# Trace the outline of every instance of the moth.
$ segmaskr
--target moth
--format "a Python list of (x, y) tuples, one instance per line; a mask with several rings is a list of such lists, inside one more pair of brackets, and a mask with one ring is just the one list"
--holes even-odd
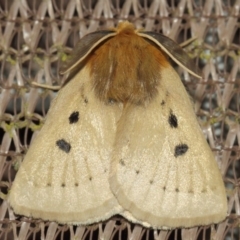
[(69, 74), (68, 79), (54, 100), (48, 113), (45, 124), (31, 145), (13, 183), (8, 200), (15, 213), (36, 218), (70, 224), (83, 225), (105, 220), (118, 213), (133, 222), (157, 229), (168, 228), (188, 227), (218, 223), (226, 217), (227, 211), (226, 193), (221, 175), (211, 150), (207, 143), (196, 118), (191, 101), (178, 75), (171, 65), (170, 58), (194, 76), (200, 77), (195, 65), (186, 53), (172, 40), (158, 33), (136, 30), (130, 22), (121, 22), (117, 28), (93, 32), (82, 38), (73, 51), (71, 56), (61, 69), (61, 74)]

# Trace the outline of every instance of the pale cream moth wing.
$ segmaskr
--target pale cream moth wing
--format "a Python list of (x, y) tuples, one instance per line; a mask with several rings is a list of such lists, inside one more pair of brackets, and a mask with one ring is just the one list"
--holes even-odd
[(139, 32), (138, 34), (144, 38), (148, 39), (153, 42), (157, 44), (167, 55), (171, 57), (171, 59), (185, 69), (190, 73), (196, 77), (200, 78), (201, 74), (198, 68), (194, 62), (189, 56), (176, 42), (169, 38), (159, 33), (149, 32)]
[[(115, 137), (116, 125), (122, 110), (120, 105), (116, 105), (100, 102), (95, 95), (92, 85), (88, 64), (77, 73), (73, 79), (60, 90), (48, 113), (46, 121), (38, 136), (34, 140), (17, 174), (10, 192), (9, 199), (10, 204), (16, 213), (31, 217), (55, 221), (62, 223), (87, 224), (106, 219), (120, 212), (121, 208), (110, 190), (108, 179), (111, 154)], [(82, 52), (89, 55), (89, 51)], [(91, 40), (90, 45), (96, 42)]]
[(225, 189), (222, 180), (217, 164), (209, 147), (202, 133), (195, 116), (188, 96), (177, 74), (170, 67), (161, 71), (162, 80), (158, 97), (146, 106), (140, 106), (136, 107), (131, 105), (125, 109), (123, 116), (119, 122), (116, 140), (115, 150), (113, 154), (110, 182), (111, 187), (121, 206), (128, 211), (139, 221), (145, 221), (155, 228), (161, 228), (190, 227), (200, 225), (205, 225), (221, 221), (225, 218), (227, 210)]
[[(225, 189), (219, 169), (212, 153), (203, 135), (198, 123), (189, 97), (178, 75), (170, 65), (162, 60), (159, 63), (159, 80), (157, 88), (157, 95), (141, 104), (126, 103), (121, 117), (118, 123), (116, 140), (111, 163), (111, 171), (109, 180), (111, 188), (121, 206), (132, 214), (137, 220), (146, 222), (154, 228), (164, 228), (191, 227), (199, 225), (206, 225), (222, 221), (227, 215), (227, 205)], [(164, 43), (164, 50), (160, 43), (151, 40), (156, 44), (177, 62), (185, 65), (186, 69), (192, 73), (190, 60), (186, 55), (182, 58), (178, 55), (174, 57), (166, 49), (168, 44)], [(141, 32), (137, 34), (145, 39), (146, 35)], [(144, 67), (144, 57), (139, 61)], [(135, 49), (141, 49), (140, 44), (137, 48), (134, 44)], [(137, 71), (142, 68), (138, 65)], [(150, 69), (154, 62), (151, 62)]]

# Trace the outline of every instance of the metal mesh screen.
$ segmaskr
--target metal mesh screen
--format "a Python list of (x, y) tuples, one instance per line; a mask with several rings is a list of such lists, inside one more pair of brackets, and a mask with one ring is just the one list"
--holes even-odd
[[(240, 100), (239, 96), (240, 72), (240, 0), (234, 0), (194, 0), (139, 0), (43, 0), (0, 0), (0, 82), (1, 86), (0, 101), (0, 179), (1, 194), (0, 219), (0, 239), (151, 239), (240, 239), (239, 225), (240, 209), (240, 161), (239, 147), (240, 141)], [(31, 143), (31, 138), (40, 128), (55, 92), (45, 89), (34, 88), (29, 83), (33, 81), (50, 85), (61, 85), (61, 78), (58, 72), (61, 58), (68, 54), (80, 37), (99, 28), (115, 26), (119, 20), (128, 20), (134, 23), (137, 28), (143, 27), (147, 30), (161, 32), (180, 43), (193, 37), (197, 38), (186, 50), (196, 61), (202, 72), (202, 80), (196, 80), (185, 74), (181, 68), (177, 68), (195, 103), (195, 109), (204, 132), (215, 154), (225, 182), (228, 199), (229, 216), (225, 221), (217, 225), (167, 231), (155, 231), (132, 224), (117, 216), (103, 223), (90, 226), (66, 226), (51, 222), (44, 222), (40, 220), (34, 220), (15, 215), (4, 200), (13, 180), (20, 163)]]

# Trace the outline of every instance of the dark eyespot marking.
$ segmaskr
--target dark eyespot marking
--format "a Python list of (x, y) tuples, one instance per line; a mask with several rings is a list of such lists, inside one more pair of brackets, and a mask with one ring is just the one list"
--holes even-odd
[(176, 115), (173, 114), (171, 110), (170, 113), (168, 120), (170, 127), (175, 128), (179, 127), (178, 126), (178, 120), (176, 116)]
[(78, 122), (79, 118), (79, 112), (77, 111), (73, 112), (69, 117), (69, 122), (70, 124)]
[(163, 99), (161, 103), (162, 106), (165, 105), (165, 101)]
[(125, 166), (125, 161), (124, 163), (123, 159), (120, 159), (119, 163), (123, 166)]
[(138, 170), (136, 170), (136, 174), (139, 174), (140, 171)]
[(152, 184), (153, 184), (153, 180), (150, 180), (149, 183)]
[(163, 189), (163, 191), (166, 191), (166, 186), (164, 186)]
[(92, 177), (89, 177), (89, 180), (92, 181)]
[(179, 189), (177, 188), (174, 190), (177, 192), (179, 192)]
[(77, 183), (75, 183), (75, 187), (78, 187), (80, 185)]
[(56, 145), (62, 150), (67, 153), (69, 153), (71, 148), (71, 145), (63, 139), (59, 139), (61, 140), (56, 141)]
[(175, 147), (175, 151), (174, 156), (177, 157), (185, 154), (188, 150), (188, 146), (185, 144), (180, 144)]
[(51, 183), (47, 183), (47, 186), (50, 187), (51, 185)]
[(61, 187), (65, 187), (66, 186), (65, 183), (62, 183)]
[(85, 97), (84, 101), (87, 105), (88, 102), (88, 99), (86, 98)]

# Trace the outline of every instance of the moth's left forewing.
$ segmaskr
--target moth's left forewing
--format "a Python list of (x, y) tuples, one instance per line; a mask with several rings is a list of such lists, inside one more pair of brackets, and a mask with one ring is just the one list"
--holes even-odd
[(110, 155), (113, 147), (115, 136), (116, 124), (121, 114), (121, 106), (101, 102), (96, 96), (92, 85), (91, 76), (89, 65), (85, 64), (79, 70), (79, 67), (84, 59), (91, 55), (91, 51), (112, 35), (106, 31), (91, 34), (82, 39), (77, 46), (71, 59), (66, 66), (62, 68), (63, 72), (72, 72), (75, 67), (78, 70), (76, 74), (59, 92), (57, 96), (54, 100), (49, 111), (44, 125), (40, 132), (31, 145), (17, 174), (10, 192), (8, 201), (13, 208), (15, 213), (30, 217), (70, 224), (91, 224), (98, 221), (104, 220), (123, 210), (110, 190), (108, 179), (110, 160)]
[(61, 223), (74, 224), (91, 224), (98, 221), (104, 220), (121, 211), (121, 208), (110, 190), (108, 179), (108, 174), (110, 161), (110, 157), (115, 137), (116, 123), (122, 110), (116, 106), (112, 106), (103, 104), (97, 100), (88, 81), (89, 77), (89, 71), (84, 69), (59, 92), (48, 113), (46, 121), (38, 136), (34, 140), (24, 159), (18, 172), (10, 192), (9, 201), (15, 212), (15, 213), (31, 217), (54, 221)]

